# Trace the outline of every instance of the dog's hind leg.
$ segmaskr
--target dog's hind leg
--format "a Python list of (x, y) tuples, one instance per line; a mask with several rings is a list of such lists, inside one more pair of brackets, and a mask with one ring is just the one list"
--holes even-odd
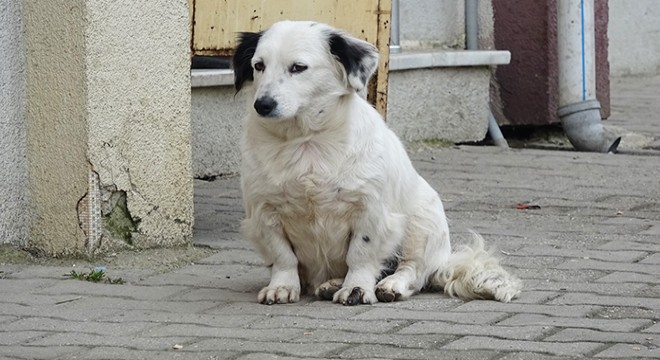
[(335, 293), (342, 288), (343, 284), (343, 278), (336, 278), (327, 281), (322, 284), (316, 288), (314, 294), (319, 298), (326, 300), (332, 300)]
[(401, 251), (400, 261), (394, 274), (386, 277), (377, 284), (375, 293), (380, 302), (390, 302), (405, 299), (418, 292), (427, 284), (429, 278), (442, 264), (447, 262), (451, 251), (449, 232), (441, 202), (438, 197), (432, 197), (426, 204), (419, 207), (414, 215), (409, 218)]
[(375, 285), (387, 260), (397, 251), (405, 232), (406, 216), (389, 212), (380, 202), (369, 208), (366, 214), (354, 225), (352, 238), (350, 242), (346, 258), (348, 269), (341, 288), (333, 296), (333, 301), (346, 305), (370, 304), (378, 301), (375, 292)]

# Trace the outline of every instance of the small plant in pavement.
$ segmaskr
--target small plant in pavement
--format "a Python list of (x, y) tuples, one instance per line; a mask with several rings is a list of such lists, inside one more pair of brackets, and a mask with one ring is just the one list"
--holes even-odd
[(122, 278), (112, 278), (106, 277), (105, 269), (96, 267), (98, 268), (92, 269), (88, 272), (80, 272), (73, 270), (68, 274), (64, 275), (71, 279), (75, 279), (83, 281), (88, 281), (97, 283), (103, 281), (109, 284), (123, 284), (124, 282)]

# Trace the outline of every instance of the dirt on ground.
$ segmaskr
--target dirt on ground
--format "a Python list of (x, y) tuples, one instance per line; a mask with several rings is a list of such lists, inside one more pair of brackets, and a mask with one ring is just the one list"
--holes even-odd
[(8, 245), (0, 245), (0, 265), (36, 265), (60, 267), (75, 266), (79, 268), (92, 268), (100, 264), (117, 269), (146, 269), (158, 272), (168, 272), (210, 256), (218, 251), (207, 247), (193, 246), (170, 248), (141, 249), (120, 251), (115, 253), (86, 257), (72, 257), (56, 258), (33, 256), (30, 252)]

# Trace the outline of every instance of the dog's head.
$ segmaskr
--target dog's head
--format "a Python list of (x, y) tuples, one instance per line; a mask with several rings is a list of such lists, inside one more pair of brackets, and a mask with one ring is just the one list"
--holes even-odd
[(254, 81), (254, 109), (259, 116), (274, 119), (289, 119), (300, 115), (311, 116), (322, 113), (337, 103), (342, 96), (365, 88), (369, 79), (378, 66), (378, 53), (376, 48), (370, 44), (324, 24), (309, 22), (282, 21), (275, 24), (266, 31), (258, 33), (242, 33), (233, 60), (236, 90), (240, 91), (246, 81)]

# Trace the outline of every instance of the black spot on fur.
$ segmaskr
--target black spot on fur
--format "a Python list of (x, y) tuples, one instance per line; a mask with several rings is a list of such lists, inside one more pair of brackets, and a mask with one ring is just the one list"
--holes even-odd
[(263, 33), (242, 32), (239, 36), (239, 42), (232, 60), (235, 78), (235, 88), (237, 92), (240, 91), (246, 81), (253, 81), (253, 71), (251, 61), (253, 57), (260, 38)]
[(394, 274), (399, 264), (399, 259), (400, 257), (398, 253), (389, 258), (383, 262), (381, 271), (380, 276), (377, 280), (378, 281), (390, 275)]
[(362, 237), (362, 240), (368, 243), (369, 241), (370, 243), (370, 240), (369, 236), (365, 235)]
[(362, 79), (367, 77), (365, 66), (361, 62), (363, 58), (370, 54), (369, 53), (368, 49), (362, 46), (350, 42), (343, 36), (336, 33), (332, 33), (329, 38), (330, 51), (341, 63), (344, 67), (347, 74), (360, 74), (360, 78)]

